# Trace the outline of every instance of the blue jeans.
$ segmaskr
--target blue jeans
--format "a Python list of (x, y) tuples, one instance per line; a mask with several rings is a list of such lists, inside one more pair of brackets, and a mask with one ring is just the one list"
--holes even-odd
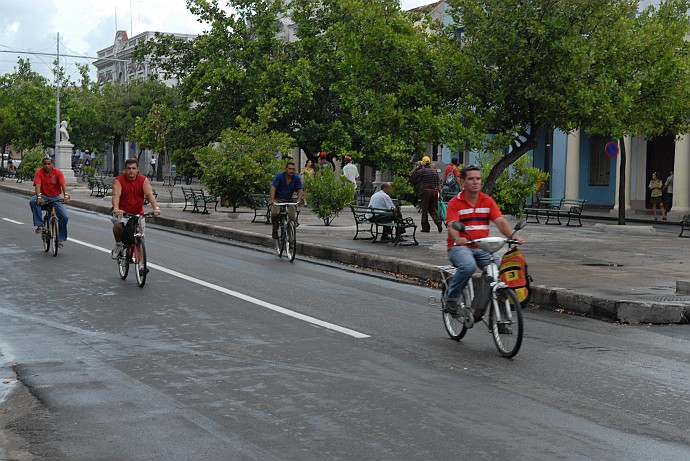
[(477, 268), (483, 269), (490, 263), (490, 254), (478, 248), (471, 248), (463, 245), (461, 246), (453, 246), (448, 251), (448, 256), (453, 266), (457, 268), (455, 275), (448, 288), (446, 295), (446, 299), (450, 301), (459, 301), (462, 291), (465, 287)]
[[(67, 225), (69, 218), (66, 206), (61, 202), (55, 202), (54, 205), (57, 216), (59, 220), (58, 239), (60, 241), (67, 241)], [(42, 209), (36, 200), (37, 196), (32, 196), (30, 200), (30, 206), (33, 217), (33, 225), (38, 226), (43, 225)], [(49, 200), (56, 200), (62, 197), (62, 195), (54, 196), (48, 196), (42, 195), (43, 198)]]

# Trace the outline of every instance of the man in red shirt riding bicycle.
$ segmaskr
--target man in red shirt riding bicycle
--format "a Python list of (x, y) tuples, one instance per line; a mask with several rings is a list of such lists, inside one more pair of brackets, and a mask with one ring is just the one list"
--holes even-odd
[(153, 213), (156, 217), (160, 215), (160, 209), (150, 183), (147, 177), (139, 174), (138, 160), (134, 159), (127, 159), (125, 162), (125, 172), (117, 176), (113, 181), (112, 194), (112, 204), (113, 210), (111, 220), (113, 223), (113, 234), (117, 244), (110, 254), (113, 259), (117, 259), (124, 249), (124, 245), (122, 242), (122, 236), (125, 225), (129, 218), (124, 217), (124, 213), (135, 215), (144, 214), (144, 198), (146, 197), (153, 208)]
[[(474, 246), (466, 246), (466, 241), (488, 237), (490, 232), (490, 221), (494, 223), (504, 236), (517, 240), (521, 245), (525, 240), (520, 236), (514, 236), (515, 231), (503, 216), (496, 203), (491, 197), (481, 191), (482, 186), (481, 169), (476, 165), (468, 165), (461, 170), (460, 177), (463, 182), (464, 189), (448, 203), (446, 218), (448, 233), (447, 243), (449, 260), (457, 270), (446, 294), (447, 304), (447, 310), (452, 313), (456, 313), (459, 307), (464, 308), (470, 306), (459, 306), (459, 299), (463, 289), (470, 280), (477, 267), (483, 269), (490, 262), (490, 254)], [(466, 230), (462, 234), (452, 226), (452, 222), (460, 222), (464, 224)]]
[[(70, 197), (68, 192), (64, 175), (60, 170), (54, 167), (50, 157), (45, 157), (42, 161), (43, 166), (35, 172), (33, 185), (35, 189), (35, 195), (30, 200), (30, 206), (32, 213), (34, 226), (37, 226), (35, 231), (37, 235), (43, 232), (43, 219), (41, 215), (42, 204), (48, 201), (54, 201), (55, 212), (59, 220), (58, 236), (59, 246), (63, 246), (63, 242), (67, 240), (67, 225), (69, 218), (68, 212), (64, 204), (69, 203)], [(56, 201), (63, 198), (63, 203)]]

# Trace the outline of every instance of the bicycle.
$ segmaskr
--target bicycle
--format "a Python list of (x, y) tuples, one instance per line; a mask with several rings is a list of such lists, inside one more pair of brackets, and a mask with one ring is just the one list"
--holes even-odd
[(41, 204), (41, 209), (45, 211), (43, 218), (43, 222), (41, 236), (43, 244), (43, 248), (45, 252), (49, 252), (51, 249), (51, 242), (52, 244), (52, 252), (54, 257), (57, 256), (60, 247), (59, 236), (59, 219), (55, 211), (54, 202), (62, 202), (62, 199), (53, 200), (43, 199), (44, 203)]
[[(489, 237), (466, 241), (467, 245), (474, 244), (490, 254), (490, 263), (482, 270), (476, 292), (471, 279), (463, 290), (461, 297), (463, 307), (459, 307), (457, 313), (448, 311), (445, 295), (456, 271), (455, 267), (451, 265), (438, 266), (441, 276), (442, 287), (441, 296), (441, 307), (445, 329), (452, 340), (460, 341), (475, 322), (481, 321), (487, 326), (497, 348), (501, 355), (508, 358), (514, 357), (519, 351), (523, 336), (523, 325), (522, 308), (515, 292), (504, 283), (500, 281), (498, 261), (496, 254), (504, 245), (515, 245), (519, 242), (511, 238), (499, 237)], [(524, 221), (519, 221), (515, 227), (515, 233), (525, 226)], [(454, 222), (453, 226), (460, 231), (465, 231), (462, 223)], [(428, 302), (438, 304), (435, 298), (431, 297)]]
[[(298, 203), (292, 202), (287, 202), (285, 203), (276, 203), (272, 204), (280, 207), (280, 212), (278, 216), (279, 224), (279, 228), (278, 239), (275, 240), (275, 247), (277, 255), (281, 258), (284, 252), (291, 263), (293, 262), (296, 255), (296, 224), (288, 218), (287, 206), (292, 206), (297, 207)], [(297, 216), (299, 212), (296, 210)]]
[(125, 280), (128, 276), (130, 264), (134, 265), (136, 280), (139, 287), (143, 287), (146, 281), (146, 277), (148, 272), (146, 252), (144, 239), (145, 219), (154, 216), (152, 212), (139, 215), (132, 215), (124, 212), (123, 216), (130, 219), (125, 227), (125, 232), (127, 232), (127, 226), (133, 226), (133, 232), (132, 243), (125, 244), (122, 252), (118, 256), (116, 261), (118, 266), (118, 271), (121, 279)]

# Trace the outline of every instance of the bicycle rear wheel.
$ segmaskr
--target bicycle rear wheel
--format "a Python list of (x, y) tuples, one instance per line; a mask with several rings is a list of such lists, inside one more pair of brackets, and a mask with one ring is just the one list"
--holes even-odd
[(43, 230), (41, 235), (43, 246), (44, 251), (46, 252), (50, 251), (51, 247), (50, 222), (47, 216), (43, 219)]
[[(443, 310), (442, 311), (443, 319), (445, 328), (450, 338), (456, 341), (460, 340), (465, 336), (467, 329), (462, 313), (454, 314), (449, 313), (446, 309), (445, 286), (442, 289), (442, 293), (441, 298)], [(471, 298), (469, 294), (469, 290), (467, 288), (462, 291), (462, 298), (465, 305), (471, 305)]]
[(50, 221), (51, 229), (51, 235), (53, 242), (53, 257), (57, 256), (59, 247), (58, 233), (59, 229), (59, 219), (56, 217), (52, 217)]
[(296, 254), (296, 227), (294, 222), (289, 221), (286, 223), (285, 238), (285, 247), (286, 255), (290, 262), (294, 261)]
[(145, 246), (143, 238), (138, 238), (134, 245), (134, 249), (135, 261), (134, 266), (137, 283), (139, 287), (143, 287), (146, 281), (147, 272), (148, 272), (147, 266), (147, 262)]
[(117, 259), (118, 269), (120, 277), (124, 280), (127, 278), (129, 269), (129, 263), (131, 259), (131, 246), (126, 246), (121, 254)]
[(490, 302), (494, 303), (490, 312), (489, 327), (496, 346), (501, 354), (505, 357), (510, 358), (515, 356), (518, 352), (521, 345), (523, 334), (523, 322), (521, 306), (516, 294), (512, 289), (506, 288), (502, 288), (497, 291), (497, 299)]

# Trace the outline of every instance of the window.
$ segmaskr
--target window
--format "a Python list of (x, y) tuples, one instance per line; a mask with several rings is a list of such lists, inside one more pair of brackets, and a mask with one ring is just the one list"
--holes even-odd
[(589, 149), (589, 186), (608, 186), (609, 184), (611, 165), (611, 158), (606, 154), (605, 149), (606, 144), (611, 141), (611, 137), (597, 136), (590, 137)]

